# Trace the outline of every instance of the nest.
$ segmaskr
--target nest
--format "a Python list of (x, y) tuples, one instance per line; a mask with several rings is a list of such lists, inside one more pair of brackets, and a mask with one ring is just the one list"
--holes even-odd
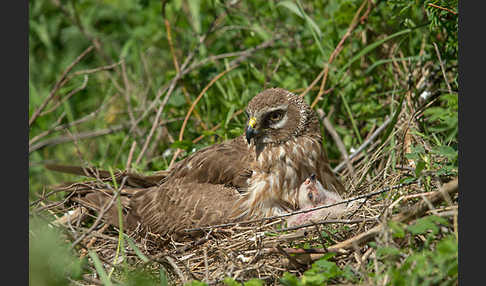
[[(406, 184), (400, 184), (400, 180), (411, 176), (412, 168), (395, 168), (397, 161), (409, 166), (403, 156), (392, 158), (385, 144), (372, 143), (368, 148), (368, 157), (365, 161), (362, 154), (352, 159), (354, 170), (345, 167), (340, 174), (349, 193), (347, 199), (360, 199), (358, 208), (338, 220), (319, 220), (306, 225), (287, 228), (284, 217), (198, 229), (204, 234), (191, 240), (180, 241), (150, 233), (140, 236), (140, 232), (126, 233), (134, 244), (125, 242), (124, 257), (131, 266), (157, 271), (163, 266), (172, 284), (179, 285), (194, 279), (206, 282), (210, 285), (221, 285), (227, 276), (239, 281), (246, 281), (252, 278), (260, 278), (270, 285), (276, 285), (286, 271), (301, 276), (313, 262), (331, 252), (335, 254), (331, 259), (339, 266), (351, 265), (353, 269), (359, 269), (374, 251), (365, 242), (372, 240), (386, 239), (386, 222), (390, 220), (406, 222), (430, 212), (439, 213), (457, 207), (457, 179), (444, 188), (443, 184), (452, 178), (433, 178), (432, 183), (435, 187), (425, 194), (420, 181), (413, 181)], [(49, 212), (59, 218), (53, 223), (64, 229), (70, 234), (80, 256), (86, 256), (88, 249), (96, 252), (107, 268), (117, 267), (120, 262), (118, 229), (100, 222), (96, 228), (88, 227), (96, 218), (96, 214), (76, 204), (66, 204), (69, 199), (69, 195), (65, 201), (49, 204), (39, 208), (43, 212)], [(401, 120), (399, 127), (395, 129), (395, 135), (400, 137), (407, 128), (407, 120)], [(437, 204), (446, 198), (449, 193), (448, 206), (430, 210), (431, 205)], [(396, 148), (395, 156), (408, 147), (405, 139), (402, 144)], [(85, 282), (92, 284), (101, 283), (96, 277), (85, 277)], [(415, 141), (421, 138), (410, 137)], [(428, 199), (422, 199), (426, 195)]]

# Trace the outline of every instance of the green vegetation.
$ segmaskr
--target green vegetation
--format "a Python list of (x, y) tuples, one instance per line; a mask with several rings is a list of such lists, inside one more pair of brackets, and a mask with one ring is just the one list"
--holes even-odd
[(30, 230), (29, 235), (29, 285), (38, 285), (42, 286), (59, 285), (65, 285), (70, 281), (67, 279), (80, 279), (83, 272), (83, 265), (86, 264), (86, 261), (77, 257), (69, 248), (69, 244), (63, 240), (63, 234), (53, 229), (49, 229), (46, 223), (37, 219), (29, 221)]
[[(29, 159), (29, 197), (32, 203), (47, 191), (45, 187), (84, 178), (46, 171), (42, 164), (53, 162), (78, 165), (89, 164), (105, 169), (125, 169), (131, 155), (131, 169), (146, 174), (168, 168), (177, 148), (182, 149), (179, 159), (201, 148), (242, 134), (246, 118), (240, 111), (255, 94), (268, 87), (281, 87), (301, 94), (325, 68), (329, 68), (323, 95), (313, 108), (325, 111), (347, 150), (357, 149), (371, 132), (389, 117), (394, 119), (381, 139), (396, 166), (409, 159), (415, 166), (411, 176), (401, 181), (423, 178), (423, 188), (428, 191), (434, 187), (430, 176), (444, 177), (458, 174), (458, 79), (457, 0), (373, 1), (365, 4), (352, 32), (331, 64), (326, 64), (348, 29), (363, 0), (323, 1), (319, 0), (263, 1), (178, 0), (166, 1), (130, 0), (36, 1), (29, 1), (29, 118), (36, 117), (30, 126)], [(411, 225), (389, 225), (395, 244), (373, 242), (369, 244), (376, 249), (376, 260), (370, 260), (359, 275), (327, 256), (314, 263), (301, 277), (287, 273), (280, 279), (283, 285), (320, 285), (337, 281), (353, 283), (385, 280), (392, 285), (454, 285), (457, 280), (457, 237), (443, 232), (444, 225), (451, 228), (451, 219), (428, 215)], [(45, 225), (43, 219), (54, 219), (50, 212), (40, 216), (30, 209), (29, 264), (32, 285), (64, 285), (70, 281), (82, 279), (82, 274), (98, 273), (101, 280), (109, 278), (110, 273), (100, 273), (100, 264), (89, 265), (69, 248), (69, 237)], [(123, 264), (114, 276), (125, 285), (166, 285), (168, 279), (163, 268), (131, 270), (130, 266)], [(396, 148), (407, 138), (394, 132), (402, 111), (412, 116), (410, 132), (414, 137), (403, 159)], [(336, 144), (323, 127), (326, 149), (333, 167), (343, 160)], [(304, 97), (311, 104), (318, 95), (321, 83), (320, 79)], [(204, 88), (208, 88), (195, 106), (186, 126), (183, 119)], [(67, 68), (75, 63), (52, 97), (51, 93)], [(49, 197), (48, 203), (62, 201), (65, 193), (59, 192)], [(254, 278), (243, 285), (262, 285), (262, 281)], [(138, 255), (143, 256), (130, 240), (124, 240)], [(228, 277), (225, 285), (242, 285)], [(214, 82), (215, 77), (234, 67)], [(76, 60), (88, 48), (86, 56)], [(195, 280), (191, 285), (205, 285)], [(159, 124), (151, 131), (156, 118)], [(84, 138), (75, 141), (72, 136)], [(161, 107), (160, 119), (156, 114)]]

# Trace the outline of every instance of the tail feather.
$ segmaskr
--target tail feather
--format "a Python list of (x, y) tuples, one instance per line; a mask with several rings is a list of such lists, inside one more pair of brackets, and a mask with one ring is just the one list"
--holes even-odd
[(130, 209), (130, 202), (131, 198), (126, 196), (120, 196), (121, 205), (118, 203), (117, 198), (107, 210), (108, 206), (113, 199), (113, 195), (108, 192), (98, 191), (100, 192), (92, 192), (83, 197), (73, 199), (82, 205), (88, 208), (96, 211), (98, 216), (102, 210), (105, 209), (103, 216), (103, 220), (107, 223), (120, 228), (119, 221), (119, 207), (123, 208), (121, 214), (122, 216), (122, 222), (125, 229), (135, 229), (137, 220), (133, 218)]

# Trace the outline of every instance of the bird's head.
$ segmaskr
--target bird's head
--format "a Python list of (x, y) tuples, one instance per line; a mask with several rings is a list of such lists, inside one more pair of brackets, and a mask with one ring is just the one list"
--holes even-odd
[(246, 114), (248, 118), (245, 135), (248, 143), (253, 139), (255, 144), (260, 143), (282, 143), (288, 140), (292, 137), (295, 137), (309, 131), (318, 131), (319, 127), (316, 115), (302, 98), (290, 92), (280, 88), (270, 88), (258, 94), (250, 101), (246, 110)]
[(328, 192), (317, 179), (315, 174), (311, 174), (301, 185), (299, 189), (298, 201), (300, 208), (314, 207), (323, 203), (326, 201), (326, 196)]

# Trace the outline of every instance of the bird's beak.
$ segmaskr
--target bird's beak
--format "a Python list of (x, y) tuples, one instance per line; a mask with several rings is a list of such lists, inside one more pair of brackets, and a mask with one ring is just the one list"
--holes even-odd
[(258, 134), (258, 130), (255, 129), (256, 123), (257, 122), (255, 117), (251, 117), (248, 123), (245, 134), (248, 144), (250, 144), (250, 140)]
[(313, 172), (304, 182), (305, 185), (307, 185), (311, 183), (314, 183), (315, 185), (316, 181), (316, 176)]
[(310, 176), (310, 180), (313, 182), (317, 181), (316, 180), (316, 174), (314, 173), (313, 172)]

